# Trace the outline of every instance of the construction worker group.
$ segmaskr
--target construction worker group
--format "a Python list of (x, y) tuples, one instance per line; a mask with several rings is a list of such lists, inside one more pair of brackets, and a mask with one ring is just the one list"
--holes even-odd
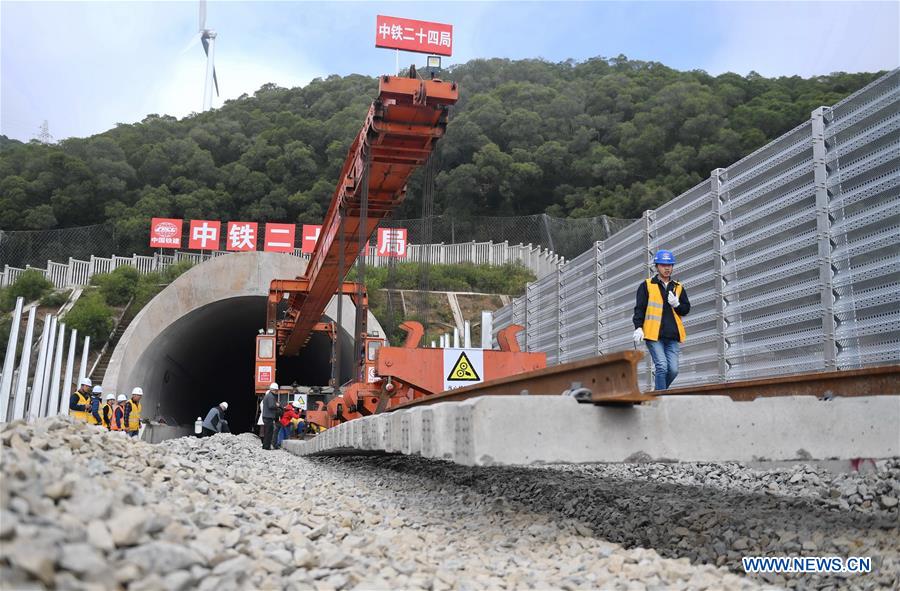
[(130, 399), (123, 394), (108, 393), (104, 399), (102, 386), (92, 386), (91, 380), (85, 377), (80, 380), (78, 389), (71, 395), (69, 405), (69, 412), (72, 416), (89, 424), (99, 426), (111, 431), (123, 431), (132, 437), (137, 437), (140, 430), (142, 408), (141, 403), (143, 392), (141, 387), (133, 388)]

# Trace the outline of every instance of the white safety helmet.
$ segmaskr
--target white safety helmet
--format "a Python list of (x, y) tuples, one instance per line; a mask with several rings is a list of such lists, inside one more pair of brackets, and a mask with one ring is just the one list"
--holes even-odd
[(108, 395), (107, 393), (106, 399), (107, 401), (112, 400), (116, 400), (116, 395), (113, 393), (109, 393)]
[(228, 408), (228, 403), (224, 401), (219, 404), (219, 405), (223, 410), (227, 410)]
[(127, 400), (127, 397), (123, 394), (119, 394), (117, 398), (118, 403), (119, 402), (123, 402)]
[(143, 396), (143, 391), (141, 387), (135, 387), (132, 391), (132, 396)]
[(294, 401), (293, 400), (292, 405), (295, 409), (302, 409), (302, 406), (300, 402), (298, 401)]
[(101, 386), (99, 385), (92, 387), (92, 393), (97, 394), (102, 394), (103, 392), (103, 390)]
[(79, 386), (92, 386), (92, 383), (90, 379), (86, 377), (82, 377), (79, 382)]
[(271, 390), (277, 390), (279, 389), (279, 385), (277, 383), (273, 382), (269, 385), (268, 389)]

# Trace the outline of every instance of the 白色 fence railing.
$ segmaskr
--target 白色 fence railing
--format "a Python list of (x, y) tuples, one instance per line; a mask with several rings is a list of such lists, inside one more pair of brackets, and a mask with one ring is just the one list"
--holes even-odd
[[(533, 271), (538, 279), (554, 272), (564, 259), (560, 256), (540, 246), (488, 242), (478, 243), (474, 242), (460, 244), (409, 245), (404, 259), (380, 256), (372, 249), (367, 256), (367, 264), (376, 267), (386, 266), (393, 260), (419, 262), (427, 258), (433, 263), (452, 264), (467, 263), (498, 265), (518, 263)], [(58, 288), (88, 285), (92, 276), (109, 272), (121, 266), (131, 266), (143, 274), (154, 272), (180, 261), (186, 261), (197, 264), (214, 257), (231, 254), (227, 251), (197, 252), (187, 252), (177, 251), (170, 255), (156, 253), (152, 256), (141, 255), (101, 257), (91, 256), (89, 261), (71, 259), (66, 263), (48, 261), (45, 270), (32, 267), (18, 268), (5, 265), (0, 274), (0, 287), (11, 285), (26, 269), (34, 269), (40, 272)], [(302, 258), (309, 257), (298, 249), (293, 254)]]

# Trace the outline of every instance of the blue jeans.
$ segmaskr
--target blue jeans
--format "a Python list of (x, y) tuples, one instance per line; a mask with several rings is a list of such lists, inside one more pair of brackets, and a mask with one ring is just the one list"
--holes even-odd
[(661, 338), (657, 341), (646, 340), (645, 342), (651, 356), (654, 366), (655, 386), (655, 390), (664, 390), (668, 388), (677, 376), (679, 371), (679, 364), (680, 344), (677, 340)]
[(276, 447), (280, 448), (282, 443), (284, 439), (288, 438), (290, 435), (291, 426), (290, 424), (287, 426), (281, 426), (277, 435), (275, 448)]

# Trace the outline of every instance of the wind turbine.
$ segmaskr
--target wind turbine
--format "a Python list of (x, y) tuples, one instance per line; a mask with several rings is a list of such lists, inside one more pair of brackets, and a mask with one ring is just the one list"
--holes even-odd
[(203, 111), (209, 110), (212, 105), (212, 90), (214, 85), (217, 98), (219, 95), (219, 91), (214, 62), (216, 33), (214, 30), (206, 28), (206, 0), (199, 0), (199, 25), (198, 30), (205, 54), (207, 59), (207, 63), (204, 88)]

